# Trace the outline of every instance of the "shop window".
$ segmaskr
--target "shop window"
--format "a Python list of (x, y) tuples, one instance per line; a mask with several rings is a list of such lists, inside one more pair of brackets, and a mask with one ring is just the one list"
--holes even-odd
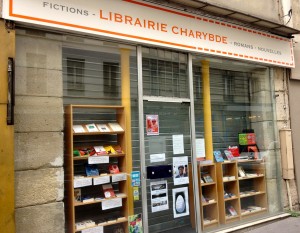
[(187, 98), (189, 94), (188, 87), (188, 76), (187, 55), (182, 53), (167, 51), (168, 50), (153, 49), (143, 48), (143, 79), (144, 95), (151, 96), (159, 96), (181, 98)]
[(84, 91), (85, 90), (84, 79), (85, 60), (84, 59), (72, 58), (68, 57), (67, 60), (67, 84), (68, 92), (72, 92), (74, 94), (78, 94)]
[(234, 98), (235, 90), (235, 81), (233, 76), (232, 76), (228, 73), (227, 72), (224, 76), (224, 100), (227, 101), (232, 101), (234, 100), (233, 96)]
[(117, 80), (119, 72), (119, 64), (117, 63), (107, 62), (103, 62), (103, 68), (104, 94), (107, 96), (115, 95), (115, 94), (117, 91)]

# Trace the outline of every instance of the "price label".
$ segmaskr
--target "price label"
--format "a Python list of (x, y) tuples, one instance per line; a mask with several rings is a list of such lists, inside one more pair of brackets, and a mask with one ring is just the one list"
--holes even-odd
[(109, 156), (104, 156), (100, 155), (102, 156), (92, 156), (88, 157), (88, 164), (98, 164), (109, 163)]

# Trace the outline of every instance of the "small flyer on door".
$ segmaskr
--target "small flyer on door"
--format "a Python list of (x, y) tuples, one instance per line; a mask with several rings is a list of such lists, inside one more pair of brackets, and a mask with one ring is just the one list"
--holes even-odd
[(146, 115), (146, 129), (147, 135), (159, 135), (159, 122), (158, 115)]
[(173, 175), (174, 185), (178, 185), (187, 184), (189, 183), (188, 172), (188, 158), (187, 156), (184, 156), (180, 157), (173, 157)]
[(141, 214), (138, 214), (134, 215), (128, 216), (128, 232), (131, 233), (143, 233), (142, 214), (141, 216)]
[(189, 215), (189, 206), (188, 193), (188, 189), (187, 187), (184, 187), (175, 189), (172, 190), (173, 198), (173, 210), (174, 218), (176, 218)]
[(167, 182), (166, 180), (162, 181), (152, 182), (150, 184), (151, 202), (151, 208), (152, 212), (157, 212), (169, 209), (168, 197), (168, 193)]

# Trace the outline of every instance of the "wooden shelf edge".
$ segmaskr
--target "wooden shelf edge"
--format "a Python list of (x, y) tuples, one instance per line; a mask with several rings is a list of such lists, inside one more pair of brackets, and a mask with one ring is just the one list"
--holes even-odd
[(267, 208), (261, 208), (263, 209), (259, 210), (252, 211), (248, 213), (242, 213), (241, 216), (244, 217), (252, 215), (263, 212), (267, 211)]
[(252, 179), (264, 177), (263, 173), (262, 175), (253, 176), (247, 177), (248, 176), (244, 177), (239, 177), (238, 180), (243, 180)]
[(215, 182), (211, 182), (209, 183), (201, 183), (201, 186), (206, 186), (215, 185), (217, 183)]
[(225, 199), (224, 197), (224, 202), (238, 199), (238, 197), (233, 197), (231, 198), (227, 198)]
[(204, 223), (203, 221), (203, 226), (206, 227), (216, 224), (218, 224), (218, 221), (217, 220), (213, 220), (208, 223)]
[(240, 198), (244, 198), (253, 196), (258, 195), (264, 194), (267, 192), (258, 191), (260, 192), (256, 192), (252, 194), (242, 195), (240, 195)]
[(104, 201), (112, 200), (117, 198), (126, 199), (127, 197), (127, 195), (123, 195), (125, 196), (110, 198), (105, 198), (100, 200), (87, 202), (83, 203), (84, 202), (74, 202), (74, 206), (76, 207), (77, 206), (81, 206), (93, 204), (102, 203)]
[(217, 201), (213, 201), (215, 202), (207, 203), (202, 203), (203, 208), (204, 207), (210, 205), (217, 204)]
[(74, 133), (73, 131), (73, 136), (82, 136), (97, 135), (112, 135), (119, 134), (123, 134), (126, 132), (124, 131), (114, 131), (112, 132), (90, 132), (78, 133)]
[(106, 227), (104, 226), (109, 226), (118, 224), (127, 222), (128, 221), (126, 217), (124, 220), (116, 220), (116, 222), (109, 223), (105, 223), (91, 227), (86, 228), (74, 231), (77, 232), (82, 232), (80, 231), (85, 230), (95, 228), (101, 226)]
[[(95, 157), (108, 156), (113, 158), (114, 157), (123, 157), (127, 155), (124, 153), (120, 154), (106, 154), (97, 156), (93, 156)], [(74, 161), (81, 160), (88, 160), (89, 157), (93, 157), (91, 156), (80, 156), (74, 157), (73, 155), (73, 159)]]

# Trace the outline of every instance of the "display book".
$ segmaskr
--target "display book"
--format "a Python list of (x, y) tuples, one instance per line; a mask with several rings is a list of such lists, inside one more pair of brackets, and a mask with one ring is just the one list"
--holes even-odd
[(68, 232), (90, 232), (90, 230), (101, 231), (106, 227), (121, 227), (127, 233), (128, 204), (127, 197), (127, 180), (126, 165), (127, 161), (126, 152), (126, 137), (124, 108), (119, 106), (70, 105), (65, 107), (65, 133), (66, 153), (65, 157), (66, 195), (66, 215), (68, 227)]

